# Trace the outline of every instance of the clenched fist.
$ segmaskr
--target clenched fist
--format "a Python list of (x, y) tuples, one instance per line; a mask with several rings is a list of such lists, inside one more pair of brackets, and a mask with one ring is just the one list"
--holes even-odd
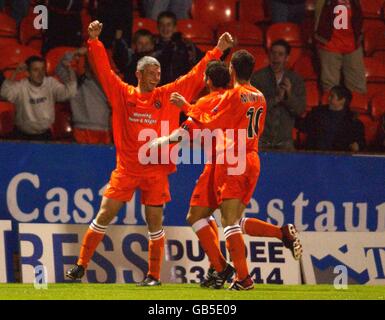
[(98, 21), (98, 20), (94, 20), (96, 21), (91, 22), (88, 28), (89, 37), (91, 40), (96, 39), (98, 38), (101, 33), (103, 25), (103, 24)]
[(227, 49), (233, 47), (234, 43), (234, 41), (230, 33), (226, 32), (222, 34), (218, 40), (217, 47), (223, 52)]

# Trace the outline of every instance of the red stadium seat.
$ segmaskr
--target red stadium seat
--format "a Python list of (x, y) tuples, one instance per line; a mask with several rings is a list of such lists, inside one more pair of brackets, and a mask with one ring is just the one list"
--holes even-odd
[(374, 29), (383, 28), (384, 26), (385, 25), (383, 20), (381, 19), (364, 19), (363, 22), (363, 30), (364, 34), (368, 31)]
[(367, 56), (372, 56), (374, 52), (381, 51), (385, 51), (385, 24), (383, 24), (382, 27), (379, 27), (367, 30), (365, 34), (364, 35), (364, 49)]
[(257, 71), (269, 65), (269, 59), (267, 54), (264, 48), (253, 46), (255, 47), (249, 46), (238, 46), (234, 48), (233, 48), (231, 53), (226, 57), (226, 62), (229, 63), (233, 52), (243, 49), (248, 51), (248, 52), (254, 56), (255, 62), (254, 71)]
[(371, 102), (371, 113), (374, 118), (377, 119), (385, 115), (385, 91), (379, 93), (373, 97), (372, 101)]
[(268, 56), (266, 52), (263, 48), (257, 47), (245, 47), (243, 48), (247, 50), (254, 56), (255, 60), (255, 64), (254, 69), (256, 71), (266, 67), (269, 65), (269, 60)]
[(69, 104), (61, 103), (59, 103), (55, 105), (55, 121), (53, 125), (52, 126), (51, 131), (53, 140), (70, 139), (72, 136), (71, 113)]
[(20, 24), (19, 35), (19, 39), (22, 44), (33, 48), (39, 51), (41, 51), (42, 43), (42, 34), (40, 30), (35, 29), (33, 25), (35, 17), (35, 15), (29, 15), (22, 20)]
[(320, 105), (320, 93), (317, 82), (315, 81), (307, 81), (305, 82), (306, 92), (306, 111), (310, 111), (313, 108)]
[(230, 21), (236, 21), (236, 0), (194, 0), (191, 11), (193, 19), (203, 21), (208, 24), (211, 28), (216, 29), (219, 24)]
[(366, 71), (366, 78), (368, 82), (385, 82), (385, 65), (379, 60), (375, 58), (369, 57), (365, 57), (364, 60)]
[(150, 31), (150, 32), (154, 34), (158, 34), (157, 24), (156, 21), (148, 18), (134, 18), (133, 21), (133, 26), (132, 31), (134, 34), (137, 30), (142, 29), (146, 29)]
[(0, 136), (5, 136), (12, 132), (14, 128), (15, 112), (15, 106), (12, 104), (7, 102), (1, 101), (0, 102)]
[(379, 18), (381, 15), (382, 11), (382, 7), (384, 3), (384, 0), (360, 0), (364, 18)]
[(297, 24), (291, 23), (277, 23), (270, 26), (267, 31), (266, 38), (266, 47), (269, 48), (274, 41), (279, 39), (283, 39), (287, 41), (291, 46), (295, 47), (299, 47), (303, 46), (303, 40), (300, 28)]
[(379, 61), (381, 61), (381, 63), (385, 65), (385, 51), (378, 51), (373, 53), (372, 57)]
[[(47, 74), (51, 76), (55, 74), (55, 71), (56, 67), (62, 58), (65, 54), (65, 53), (74, 51), (78, 48), (70, 47), (57, 47), (52, 49), (48, 52), (46, 56), (47, 68)], [(74, 70), (78, 72), (78, 61), (73, 61), (71, 65)]]
[(19, 45), (8, 46), (1, 48), (0, 53), (0, 70), (9, 69), (15, 69), (18, 65), (22, 63), (31, 56), (35, 55), (36, 56), (40, 56), (40, 53), (34, 49), (18, 44)]
[(17, 29), (16, 22), (13, 18), (2, 12), (0, 12), (0, 36), (3, 37), (17, 37)]
[(227, 31), (235, 38), (235, 42), (239, 45), (263, 46), (264, 41), (263, 36), (263, 31), (258, 27), (248, 22), (228, 22), (220, 25), (218, 29), (217, 35), (219, 36), (223, 33)]
[(17, 46), (19, 45), (19, 41), (15, 38), (7, 37), (0, 37), (0, 48), (10, 46)]
[(360, 113), (368, 113), (369, 109), (369, 100), (367, 95), (365, 94), (361, 94), (356, 92), (352, 92), (353, 96), (353, 98), (351, 104), (351, 110)]
[(264, 0), (243, 0), (239, 2), (239, 20), (243, 22), (256, 23), (261, 22), (266, 20), (266, 17), (264, 5)]
[(314, 59), (310, 51), (305, 51), (298, 59), (296, 62), (293, 67), (293, 71), (294, 71), (303, 77), (304, 80), (317, 80), (318, 76), (315, 70), (314, 63)]
[(380, 126), (381, 124), (379, 120), (375, 119), (368, 115), (363, 114), (359, 114), (358, 118), (363, 124), (365, 128), (365, 138), (367, 146), (372, 146), (376, 144), (380, 131)]
[(184, 37), (192, 41), (197, 44), (212, 44), (214, 41), (214, 34), (210, 27), (202, 21), (198, 21), (190, 19), (184, 19), (178, 21), (178, 30), (182, 33)]
[(373, 98), (374, 96), (378, 94), (378, 93), (385, 92), (385, 83), (373, 83), (369, 82), (368, 84), (367, 82), (367, 92), (369, 99)]

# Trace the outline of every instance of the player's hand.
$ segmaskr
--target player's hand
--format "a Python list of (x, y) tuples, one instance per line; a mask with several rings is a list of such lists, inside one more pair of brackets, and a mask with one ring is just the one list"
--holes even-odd
[(153, 139), (155, 140), (150, 141), (149, 146), (150, 149), (161, 147), (163, 145), (167, 144), (169, 141), (169, 137), (165, 136), (160, 137)]
[(103, 24), (98, 21), (99, 20), (94, 20), (96, 21), (91, 22), (88, 28), (89, 38), (92, 40), (97, 39), (101, 33), (103, 25)]
[(182, 107), (187, 104), (187, 102), (185, 98), (180, 94), (177, 92), (173, 92), (170, 97), (170, 102), (178, 107)]
[(220, 36), (220, 37), (217, 44), (217, 47), (223, 52), (227, 49), (233, 47), (234, 45), (234, 41), (230, 33), (226, 32)]

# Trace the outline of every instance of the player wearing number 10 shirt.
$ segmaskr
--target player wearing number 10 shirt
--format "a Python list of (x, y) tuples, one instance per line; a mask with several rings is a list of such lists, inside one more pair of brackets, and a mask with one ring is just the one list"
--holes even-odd
[[(250, 85), (249, 80), (254, 67), (254, 57), (244, 49), (233, 53), (230, 65), (230, 73), (235, 87), (223, 93), (220, 100), (215, 107), (207, 112), (207, 108), (190, 108), (188, 114), (193, 120), (196, 126), (213, 130), (222, 129), (225, 138), (216, 141), (216, 149), (215, 164), (211, 169), (211, 184), (205, 186), (214, 190), (216, 205), (220, 208), (227, 248), (236, 271), (236, 277), (229, 289), (236, 290), (247, 290), (253, 288), (253, 282), (249, 275), (245, 253), (245, 245), (242, 233), (257, 236), (269, 236), (281, 239), (292, 252), (295, 259), (299, 259), (302, 253), (302, 247), (299, 241), (297, 231), (293, 225), (288, 225), (282, 228), (254, 219), (242, 218), (243, 213), (250, 200), (256, 186), (260, 172), (260, 162), (258, 154), (258, 140), (263, 132), (266, 114), (266, 102), (262, 93)], [(233, 275), (234, 269), (226, 262), (212, 236), (211, 228), (207, 224), (207, 219), (199, 219), (193, 225), (194, 230), (197, 234), (204, 248), (216, 270), (212, 276), (214, 288), (221, 288), (226, 280)], [(241, 163), (233, 164), (229, 156), (230, 151)]]

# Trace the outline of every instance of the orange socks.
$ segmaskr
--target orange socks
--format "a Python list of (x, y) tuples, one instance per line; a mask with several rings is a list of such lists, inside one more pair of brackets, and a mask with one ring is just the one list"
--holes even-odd
[(148, 275), (149, 275), (158, 280), (160, 280), (161, 265), (163, 261), (165, 241), (165, 233), (164, 229), (160, 229), (162, 230), (153, 233), (149, 232), (149, 236), (148, 259)]
[(229, 252), (235, 268), (236, 270), (238, 280), (241, 281), (245, 279), (249, 276), (248, 268), (246, 258), (244, 239), (243, 238), (241, 229), (239, 225), (233, 225), (225, 228), (224, 232), (226, 240), (226, 246)]
[(226, 267), (227, 263), (220, 250), (217, 235), (208, 222), (207, 219), (200, 219), (192, 225), (193, 230), (197, 235), (200, 241), (202, 247), (206, 253), (212, 266), (214, 267), (216, 271), (220, 272)]
[(241, 227), (243, 233), (251, 236), (266, 237), (274, 237), (279, 239), (282, 240), (282, 233), (281, 228), (271, 224), (265, 222), (255, 218), (242, 218), (239, 223)]
[(106, 232), (107, 226), (102, 226), (97, 224), (95, 219), (93, 220), (86, 233), (83, 239), (79, 258), (77, 262), (78, 265), (82, 265), (85, 268), (87, 268), (88, 264), (94, 253), (98, 245), (103, 238)]

